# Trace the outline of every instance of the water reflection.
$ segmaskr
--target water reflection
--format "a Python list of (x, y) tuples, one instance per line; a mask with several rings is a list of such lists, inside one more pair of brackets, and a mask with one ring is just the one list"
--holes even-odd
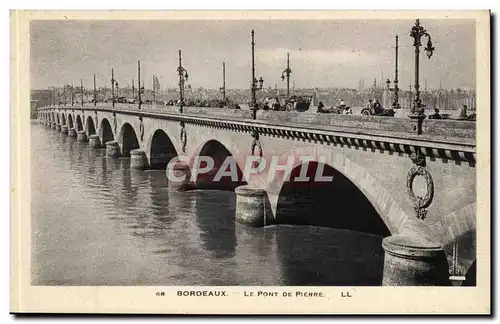
[(176, 220), (175, 214), (171, 213), (169, 206), (171, 202), (170, 197), (170, 191), (167, 185), (167, 180), (166, 173), (162, 171), (151, 171), (146, 173), (142, 172), (140, 173), (147, 175), (147, 179), (149, 187), (149, 193), (151, 201), (151, 205), (150, 210), (157, 221), (162, 223), (163, 228), (171, 228), (171, 224)]
[[(250, 227), (243, 225), (237, 224), (236, 229), (238, 245), (246, 248), (251, 255), (256, 255), (260, 259), (264, 260), (274, 258), (274, 255), (272, 255), (275, 251), (274, 247), (276, 243), (276, 233), (279, 228), (274, 226), (263, 228), (256, 228)], [(276, 272), (279, 269), (275, 269)]]
[(295, 226), (282, 226), (277, 234), (278, 253), (282, 269), (284, 285), (307, 285), (364, 286), (381, 285), (383, 266), (383, 251), (381, 247), (381, 237), (364, 233), (360, 233), (309, 226), (302, 226), (298, 232)]
[(215, 258), (230, 258), (235, 255), (236, 243), (235, 226), (234, 217), (235, 195), (222, 191), (211, 190), (203, 191), (197, 190), (195, 198), (196, 200), (196, 218), (197, 224), (200, 230), (200, 235), (204, 248), (211, 252)]
[[(124, 209), (135, 208), (138, 204), (138, 190), (139, 192), (137, 181), (133, 182), (138, 176), (136, 172), (132, 172), (129, 167), (130, 165), (130, 159), (120, 159), (121, 165), (120, 164), (121, 176), (121, 189), (120, 193), (121, 203)], [(134, 179), (132, 178), (132, 174), (134, 174)]]

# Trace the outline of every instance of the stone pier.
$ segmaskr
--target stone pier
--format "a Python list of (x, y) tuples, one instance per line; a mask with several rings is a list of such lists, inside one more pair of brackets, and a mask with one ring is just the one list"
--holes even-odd
[(69, 129), (68, 134), (69, 137), (77, 137), (77, 133), (75, 129), (73, 128), (71, 129)]
[(109, 157), (116, 158), (120, 156), (121, 155), (120, 150), (120, 148), (117, 142), (113, 140), (113, 141), (106, 142), (106, 155)]
[(413, 234), (400, 234), (384, 238), (382, 242), (382, 246), (385, 251), (383, 277), (382, 286), (450, 286), (448, 271), (448, 265), (444, 251), (439, 244), (430, 241), (422, 237), (412, 233)]
[(101, 142), (99, 136), (94, 134), (89, 136), (89, 147), (92, 148), (100, 148), (101, 146)]
[[(189, 166), (186, 162), (182, 161), (178, 161), (173, 165), (167, 165), (167, 170), (168, 186), (175, 189), (179, 191), (185, 191), (195, 189), (196, 185), (191, 181), (191, 171)], [(176, 180), (177, 177), (180, 180)]]
[(139, 149), (135, 149), (130, 151), (131, 160), (130, 163), (130, 168), (133, 169), (137, 169), (144, 170), (148, 168), (148, 161), (145, 152)]
[(66, 134), (68, 134), (68, 129), (67, 125), (62, 125), (61, 128), (61, 133)]
[(82, 142), (86, 142), (88, 140), (85, 131), (78, 131), (77, 136), (77, 141)]
[(236, 188), (235, 191), (237, 197), (236, 200), (236, 215), (235, 217), (237, 222), (254, 227), (260, 227), (270, 225), (273, 218), (271, 207), (266, 190), (262, 189), (249, 187), (247, 184)]
[(56, 124), (56, 129), (57, 131), (61, 131), (61, 124)]

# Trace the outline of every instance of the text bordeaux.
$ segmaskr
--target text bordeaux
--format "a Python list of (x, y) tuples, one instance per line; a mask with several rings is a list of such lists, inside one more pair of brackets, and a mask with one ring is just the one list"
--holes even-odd
[(206, 291), (177, 291), (177, 296), (211, 296), (218, 297), (227, 296), (226, 291), (208, 291), (204, 290)]

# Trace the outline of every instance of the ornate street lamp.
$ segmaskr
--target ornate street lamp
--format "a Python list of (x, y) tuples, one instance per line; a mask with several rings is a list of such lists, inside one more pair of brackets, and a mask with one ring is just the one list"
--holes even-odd
[(114, 70), (112, 67), (112, 77), (111, 81), (112, 89), (112, 105), (114, 108), (116, 100), (115, 99), (115, 91), (114, 89), (116, 81), (114, 77)]
[(81, 77), (81, 105), (83, 108), (84, 104), (84, 91), (83, 84), (83, 80)]
[(290, 75), (292, 72), (291, 68), (290, 70), (289, 59), (289, 53), (287, 53), (287, 67), (286, 69), (282, 71), (282, 73), (281, 78), (283, 82), (286, 76), (287, 82), (287, 97), (291, 96), (290, 95)]
[(396, 41), (395, 52), (395, 73), (394, 86), (392, 89), (390, 86), (391, 81), (388, 78), (386, 82), (387, 86), (387, 90), (395, 92), (394, 93), (392, 107), (393, 109), (397, 109), (401, 108), (400, 104), (399, 103), (399, 97), (398, 76), (398, 35), (395, 36)]
[(416, 19), (416, 23), (411, 30), (410, 35), (414, 40), (413, 44), (415, 48), (415, 86), (414, 84), (415, 92), (415, 97), (411, 111), (410, 118), (417, 120), (418, 124), (414, 127), (419, 135), (422, 133), (422, 122), (425, 117), (424, 110), (420, 97), (419, 72), (419, 58), (421, 42), (421, 38), (425, 35), (428, 39), (427, 44), (425, 50), (426, 56), (430, 59), (435, 49), (432, 44), (431, 37), (427, 32), (420, 24), (419, 19)]
[(256, 112), (258, 108), (256, 98), (256, 91), (264, 89), (263, 88), (264, 79), (261, 76), (258, 81), (255, 76), (255, 63), (254, 54), (255, 48), (254, 50), (255, 45), (254, 38), (254, 31), (252, 28), (251, 35), (251, 45), (252, 55), (252, 72), (251, 91), (252, 103), (250, 109), (254, 110), (253, 111), (253, 119), (256, 119)]
[(180, 105), (179, 112), (181, 113), (183, 112), (184, 100), (184, 87), (185, 81), (187, 81), (189, 76), (187, 70), (183, 67), (182, 66), (182, 53), (180, 49), (179, 51), (179, 65), (177, 69), (177, 70), (179, 77), (180, 100)]
[(221, 88), (220, 86), (220, 90), (223, 96), (223, 101), (225, 104), (226, 100), (226, 95), (225, 78), (225, 62), (223, 62), (223, 84)]
[(138, 109), (141, 109), (142, 103), (141, 94), (145, 93), (144, 92), (144, 86), (141, 86), (140, 66), (140, 61), (138, 61), (138, 96), (137, 94), (138, 102)]
[(96, 81), (96, 76), (94, 73), (93, 77), (93, 81), (94, 93), (94, 106), (96, 106), (97, 102), (97, 96)]

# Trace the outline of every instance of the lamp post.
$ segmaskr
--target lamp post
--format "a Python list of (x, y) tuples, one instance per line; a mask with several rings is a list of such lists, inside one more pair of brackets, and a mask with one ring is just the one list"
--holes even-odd
[(251, 40), (252, 66), (252, 71), (251, 92), (252, 104), (250, 108), (251, 109), (253, 110), (253, 119), (256, 119), (256, 112), (258, 108), (257, 106), (256, 95), (256, 91), (258, 90), (262, 90), (263, 88), (263, 84), (264, 80), (261, 76), (258, 81), (255, 76), (255, 62), (254, 53), (255, 49), (254, 34), (255, 33), (253, 29), (252, 28), (251, 35)]
[(418, 121), (417, 132), (419, 135), (422, 133), (422, 129), (421, 125), (424, 118), (425, 118), (424, 109), (420, 97), (419, 72), (419, 62), (420, 46), (422, 45), (421, 40), (422, 36), (426, 36), (428, 40), (425, 50), (426, 55), (430, 59), (435, 49), (432, 44), (431, 37), (427, 32), (420, 24), (419, 19), (416, 19), (416, 24), (411, 28), (410, 35), (414, 40), (413, 46), (415, 47), (415, 86), (414, 84), (415, 92), (415, 98), (411, 110), (411, 114), (408, 116), (411, 118)]
[(281, 78), (283, 82), (286, 76), (287, 82), (287, 97), (291, 96), (290, 95), (290, 75), (292, 72), (289, 65), (289, 53), (287, 53), (287, 67), (286, 69), (282, 71), (282, 73)]
[(135, 93), (134, 82), (134, 78), (132, 78), (132, 100), (136, 99), (135, 98)]
[(388, 78), (386, 82), (387, 84), (387, 89), (394, 92), (393, 100), (392, 104), (392, 108), (397, 109), (401, 108), (400, 104), (399, 103), (399, 96), (398, 77), (398, 35), (395, 36), (396, 41), (395, 52), (395, 78), (393, 82), (395, 87), (391, 88), (390, 85), (390, 81)]
[(220, 90), (223, 96), (223, 101), (225, 104), (226, 100), (226, 96), (225, 79), (225, 62), (223, 62), (223, 84), (221, 88), (220, 86)]
[(180, 100), (180, 105), (179, 112), (181, 113), (183, 112), (184, 100), (184, 85), (186, 80), (187, 82), (188, 78), (188, 74), (187, 70), (183, 67), (182, 66), (182, 53), (180, 49), (179, 51), (179, 65), (177, 69), (177, 71), (179, 76), (179, 80)]
[(115, 79), (115, 101), (118, 102), (119, 96), (119, 90), (118, 83)]
[(142, 86), (141, 85), (140, 67), (140, 61), (138, 61), (138, 95), (138, 109), (141, 109), (142, 104), (141, 95), (144, 91), (144, 87)]
[(83, 80), (81, 77), (81, 104), (83, 108), (84, 102), (83, 98), (84, 96), (84, 91), (83, 84)]
[(111, 81), (112, 89), (111, 87), (112, 93), (112, 105), (114, 108), (115, 104), (115, 93), (114, 89), (115, 83), (114, 73), (114, 69), (112, 67), (112, 77)]
[(94, 94), (94, 106), (96, 106), (97, 102), (97, 97), (96, 82), (96, 76), (94, 73), (93, 78)]

